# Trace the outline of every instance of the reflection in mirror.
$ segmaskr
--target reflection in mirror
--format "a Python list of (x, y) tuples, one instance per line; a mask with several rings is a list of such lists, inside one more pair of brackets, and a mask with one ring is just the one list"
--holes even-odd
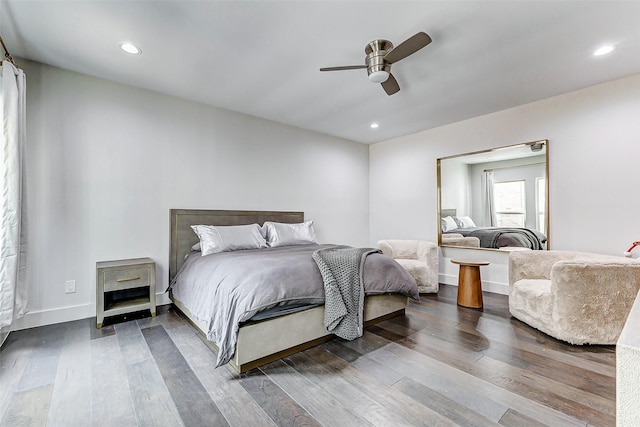
[(541, 140), (532, 142), (442, 158), (437, 160), (438, 182), (438, 236), (440, 246), (451, 246), (493, 249), (514, 250), (525, 248), (536, 250), (548, 249), (548, 140)]

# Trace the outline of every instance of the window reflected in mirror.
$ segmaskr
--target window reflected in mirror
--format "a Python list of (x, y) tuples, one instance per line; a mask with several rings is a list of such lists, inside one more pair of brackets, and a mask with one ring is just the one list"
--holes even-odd
[(438, 181), (438, 233), (440, 245), (500, 250), (543, 250), (549, 248), (548, 233), (548, 140), (542, 140), (437, 159)]

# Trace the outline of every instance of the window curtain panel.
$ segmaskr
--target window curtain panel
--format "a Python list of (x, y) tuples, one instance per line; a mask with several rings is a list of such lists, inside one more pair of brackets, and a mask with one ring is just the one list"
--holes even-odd
[(26, 269), (26, 251), (27, 247), (26, 230), (24, 219), (26, 215), (24, 189), (24, 159), (26, 132), (26, 77), (23, 71), (7, 61), (3, 61), (1, 69), (0, 96), (0, 116), (2, 120), (2, 129), (0, 133), (0, 283), (0, 343), (5, 338), (13, 322), (24, 315), (27, 310)]
[(485, 171), (482, 176), (482, 188), (484, 203), (484, 214), (483, 223), (487, 226), (491, 227), (495, 227), (497, 222), (496, 219), (494, 201), (493, 187), (494, 181), (494, 173), (491, 171)]

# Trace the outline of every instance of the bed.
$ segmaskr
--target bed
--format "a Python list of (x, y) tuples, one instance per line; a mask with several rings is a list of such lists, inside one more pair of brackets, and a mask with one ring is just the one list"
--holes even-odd
[[(544, 234), (536, 230), (526, 228), (484, 227), (476, 227), (472, 220), (467, 217), (458, 217), (456, 214), (456, 209), (443, 209), (441, 212), (441, 228), (443, 236), (450, 235), (460, 235), (464, 237), (476, 237), (479, 241), (479, 247), (484, 248), (499, 249), (504, 247), (525, 248), (533, 250), (542, 250), (546, 249), (547, 238)], [(467, 226), (466, 222), (473, 226)]]
[[(294, 306), (291, 312), (264, 319), (259, 318), (262, 311), (247, 321), (239, 323), (232, 356), (227, 363), (241, 373), (258, 366), (316, 345), (335, 337), (324, 328), (324, 308), (323, 299), (319, 301), (302, 301), (308, 304)], [(169, 263), (170, 297), (175, 305), (205, 337), (211, 334), (211, 322), (203, 316), (199, 316), (194, 313), (202, 309), (192, 303), (193, 298), (182, 296), (179, 290), (188, 286), (187, 279), (190, 275), (186, 271), (207, 256), (194, 255), (193, 246), (200, 241), (190, 226), (203, 224), (219, 226), (254, 224), (262, 224), (266, 221), (293, 224), (304, 222), (304, 213), (298, 212), (200, 210), (171, 209), (170, 214), (170, 256)], [(365, 326), (403, 314), (409, 297), (403, 294), (382, 292), (365, 296), (363, 318)], [(271, 256), (281, 247), (255, 250)], [(220, 355), (220, 346), (211, 340), (207, 341)], [(252, 250), (238, 251), (243, 256), (249, 257)], [(417, 285), (414, 293), (413, 297), (417, 299)]]

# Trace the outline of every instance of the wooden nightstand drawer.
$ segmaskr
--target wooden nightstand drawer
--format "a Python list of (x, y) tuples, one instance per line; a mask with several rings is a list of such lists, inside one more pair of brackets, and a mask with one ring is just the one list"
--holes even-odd
[(104, 276), (104, 292), (150, 286), (150, 274), (151, 266), (144, 266), (142, 267), (131, 267), (120, 269), (110, 269), (103, 272)]

